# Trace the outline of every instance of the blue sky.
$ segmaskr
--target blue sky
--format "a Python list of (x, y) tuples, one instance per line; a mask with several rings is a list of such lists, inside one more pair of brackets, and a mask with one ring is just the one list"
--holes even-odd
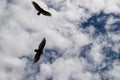
[[(48, 11), (52, 13), (52, 17), (48, 17), (43, 15), (38, 16), (36, 11), (32, 5), (31, 0), (1, 0), (0, 3), (0, 61), (0, 80), (120, 80), (120, 36), (120, 0), (89, 0), (91, 1), (85, 0), (34, 0), (43, 8)], [(45, 36), (46, 40), (46, 44), (42, 55), (40, 59), (37, 63), (33, 64), (33, 59), (35, 54), (34, 49), (38, 48), (39, 44)]]

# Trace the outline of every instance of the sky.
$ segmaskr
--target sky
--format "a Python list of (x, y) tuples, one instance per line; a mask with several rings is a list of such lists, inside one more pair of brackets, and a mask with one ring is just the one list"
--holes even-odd
[[(44, 9), (53, 15), (50, 17), (42, 15), (38, 16), (36, 11), (33, 6), (31, 2), (32, 0), (0, 0), (0, 80), (120, 80), (120, 75), (119, 77), (120, 71), (120, 0), (34, 0), (36, 2)], [(40, 59), (37, 63), (33, 63), (35, 53), (33, 49), (37, 49), (39, 45), (43, 38), (46, 38), (46, 44)]]

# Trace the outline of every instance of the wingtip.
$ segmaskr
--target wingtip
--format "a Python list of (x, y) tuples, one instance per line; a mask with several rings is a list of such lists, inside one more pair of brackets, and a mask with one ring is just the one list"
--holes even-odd
[(45, 36), (43, 39), (46, 40)]
[(35, 1), (30, 1), (33, 3), (35, 3)]
[(39, 61), (35, 59), (34, 59), (34, 62), (32, 63), (35, 63)]
[(36, 5), (37, 3), (35, 1), (31, 1), (32, 5)]
[(30, 2), (33, 4), (36, 2), (32, 1)]
[(46, 38), (44, 36), (43, 40), (45, 44), (46, 42)]
[(52, 16), (51, 12), (50, 15), (51, 16)]
[(48, 16), (51, 17), (52, 15), (53, 14), (49, 13)]

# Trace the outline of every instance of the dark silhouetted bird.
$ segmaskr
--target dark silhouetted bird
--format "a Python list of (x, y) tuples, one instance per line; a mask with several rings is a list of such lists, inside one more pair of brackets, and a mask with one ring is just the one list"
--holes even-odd
[(39, 59), (42, 53), (43, 53), (43, 49), (46, 43), (46, 39), (44, 38), (41, 42), (38, 48), (38, 49), (33, 50), (36, 52), (36, 53), (34, 57), (34, 63), (36, 63)]
[(34, 1), (32, 1), (32, 3), (34, 7), (38, 12), (37, 15), (43, 14), (43, 15), (47, 16), (51, 16), (51, 13), (48, 12), (43, 9)]

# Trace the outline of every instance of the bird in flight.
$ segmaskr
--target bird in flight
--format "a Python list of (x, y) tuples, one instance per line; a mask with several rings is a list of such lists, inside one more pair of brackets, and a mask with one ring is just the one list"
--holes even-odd
[(35, 1), (32, 1), (32, 4), (37, 11), (38, 11), (37, 15), (43, 14), (43, 15), (47, 16), (51, 16), (51, 13), (47, 12), (49, 11), (46, 11), (39, 6)]
[(34, 59), (34, 63), (36, 63), (39, 59), (42, 53), (43, 53), (43, 49), (46, 43), (46, 39), (44, 38), (39, 45), (38, 49), (36, 49), (33, 51), (37, 53), (35, 54)]

